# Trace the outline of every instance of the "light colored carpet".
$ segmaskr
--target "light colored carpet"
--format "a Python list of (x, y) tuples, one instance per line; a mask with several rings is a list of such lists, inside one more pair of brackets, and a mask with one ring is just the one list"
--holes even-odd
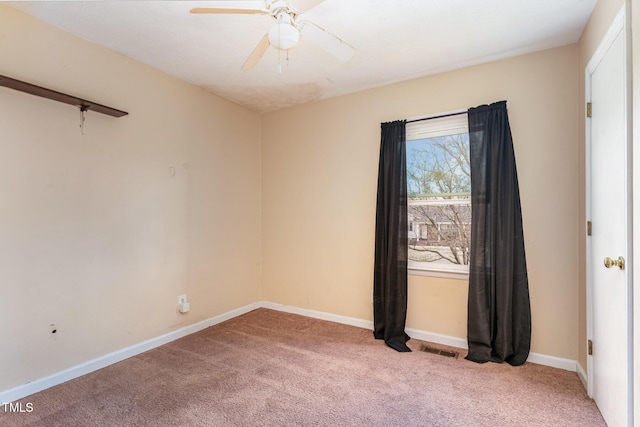
[(456, 359), (417, 350), (425, 342), (409, 340), (410, 353), (398, 353), (373, 338), (372, 331), (266, 309), (259, 309), (111, 366), (23, 399), (22, 404), (33, 403), (32, 413), (0, 413), (0, 426), (378, 426), (606, 426), (593, 401), (589, 399), (575, 373), (529, 363), (519, 367), (489, 363), (481, 365), (464, 360), (465, 351)]

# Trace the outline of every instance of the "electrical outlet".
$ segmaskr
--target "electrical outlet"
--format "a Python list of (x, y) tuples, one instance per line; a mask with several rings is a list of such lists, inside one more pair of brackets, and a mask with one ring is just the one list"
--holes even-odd
[(187, 301), (187, 296), (185, 293), (184, 295), (180, 295), (178, 298), (178, 311), (183, 314), (188, 313), (190, 309), (190, 305)]

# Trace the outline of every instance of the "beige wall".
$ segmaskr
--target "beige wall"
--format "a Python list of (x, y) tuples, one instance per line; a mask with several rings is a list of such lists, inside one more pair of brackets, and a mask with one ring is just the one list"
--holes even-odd
[[(263, 298), (272, 302), (359, 318), (372, 319), (372, 288), (377, 167), (381, 122), (460, 109), (501, 100), (507, 100), (518, 165), (528, 263), (533, 322), (532, 351), (570, 359), (577, 358), (578, 330), (578, 188), (578, 119), (576, 101), (579, 91), (577, 75), (578, 46), (572, 45), (353, 94), (263, 115)], [(466, 281), (428, 278), (411, 276), (409, 282), (408, 327), (466, 339)]]
[(577, 234), (579, 241), (578, 273), (579, 277), (579, 298), (578, 361), (583, 369), (587, 370), (587, 357), (586, 296), (586, 239), (585, 226), (586, 222), (585, 199), (586, 189), (585, 184), (586, 180), (585, 175), (585, 69), (592, 56), (595, 52), (613, 20), (624, 4), (624, 0), (599, 0), (584, 30), (579, 43), (579, 61), (577, 69), (579, 86), (577, 111), (578, 117), (578, 129), (579, 147), (577, 159), (578, 175), (578, 209)]
[[(0, 391), (38, 379), (105, 354), (260, 300), (261, 116), (159, 72), (63, 32), (5, 6), (0, 7), (0, 74), (18, 78), (128, 111), (131, 115), (117, 119), (88, 111), (84, 136), (79, 133), (79, 109), (0, 87), (0, 314)], [(177, 295), (188, 293), (192, 310), (187, 316), (177, 313)], [(49, 324), (56, 324), (58, 332), (52, 336)]]

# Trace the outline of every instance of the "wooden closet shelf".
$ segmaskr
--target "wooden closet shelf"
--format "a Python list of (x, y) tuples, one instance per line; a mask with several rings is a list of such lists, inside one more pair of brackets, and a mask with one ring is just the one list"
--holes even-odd
[(129, 114), (123, 111), (80, 98), (59, 92), (12, 78), (0, 75), (0, 85), (9, 88), (30, 94), (72, 105), (79, 107), (83, 111), (89, 110), (115, 117), (121, 117)]

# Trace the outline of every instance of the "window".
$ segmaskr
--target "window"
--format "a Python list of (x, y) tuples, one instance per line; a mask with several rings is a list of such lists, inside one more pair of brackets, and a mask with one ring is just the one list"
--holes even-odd
[(471, 217), (469, 140), (467, 117), (466, 113), (457, 115), (407, 123), (407, 168), (409, 260), (408, 267), (411, 274), (450, 276), (457, 274), (468, 274)]

